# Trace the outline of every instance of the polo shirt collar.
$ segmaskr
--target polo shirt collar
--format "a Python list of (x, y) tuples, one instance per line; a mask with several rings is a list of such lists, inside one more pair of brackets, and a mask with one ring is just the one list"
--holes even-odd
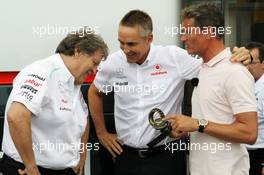
[(59, 76), (61, 76), (60, 79), (65, 82), (68, 82), (70, 80), (74, 81), (74, 77), (73, 76), (68, 69), (64, 63), (61, 56), (59, 55), (61, 54), (56, 54), (55, 56), (54, 63), (56, 68), (54, 69), (59, 70), (60, 70), (61, 75)]
[(257, 80), (255, 84), (258, 85), (258, 84), (262, 84), (263, 81), (264, 83), (264, 74), (262, 74), (262, 76)]
[(150, 49), (146, 59), (145, 60), (141, 65), (147, 64), (151, 59), (153, 57), (154, 53), (154, 47), (155, 47), (152, 43), (150, 46)]
[(226, 48), (210, 60), (206, 63), (203, 64), (209, 67), (212, 67), (216, 65), (216, 64), (220, 62), (224, 59), (228, 57), (230, 57), (231, 53), (229, 46), (228, 48)]

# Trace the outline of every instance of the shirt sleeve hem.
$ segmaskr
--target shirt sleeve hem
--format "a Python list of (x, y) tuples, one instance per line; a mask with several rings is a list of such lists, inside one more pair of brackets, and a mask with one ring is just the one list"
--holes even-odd
[(237, 108), (234, 110), (234, 114), (237, 114), (247, 112), (257, 112), (257, 108), (255, 107), (240, 107), (242, 108)]
[(38, 110), (37, 110), (31, 105), (25, 102), (26, 101), (20, 98), (16, 98), (11, 101), (13, 102), (17, 102), (21, 103), (31, 112), (35, 115), (40, 111)]

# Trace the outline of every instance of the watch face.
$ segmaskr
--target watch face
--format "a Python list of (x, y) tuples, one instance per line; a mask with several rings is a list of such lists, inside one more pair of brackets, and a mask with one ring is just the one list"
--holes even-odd
[(209, 122), (205, 119), (200, 119), (199, 121), (199, 125), (206, 126), (208, 123)]

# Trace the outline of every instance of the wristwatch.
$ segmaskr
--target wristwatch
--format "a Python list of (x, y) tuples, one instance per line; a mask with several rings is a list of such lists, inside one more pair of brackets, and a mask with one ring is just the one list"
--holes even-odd
[(208, 125), (208, 120), (204, 119), (199, 119), (198, 121), (199, 129), (198, 127), (198, 132), (203, 133), (204, 132), (204, 128)]

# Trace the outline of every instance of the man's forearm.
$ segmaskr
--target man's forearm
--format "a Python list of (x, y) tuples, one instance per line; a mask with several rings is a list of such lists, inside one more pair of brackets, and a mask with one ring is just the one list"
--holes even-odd
[(251, 144), (255, 143), (257, 136), (257, 128), (258, 130), (257, 123), (257, 116), (256, 112), (245, 112), (247, 113), (243, 113), (235, 115), (236, 121), (232, 124), (227, 125), (223, 124), (217, 124), (213, 122), (209, 122), (208, 127), (207, 125), (204, 131), (204, 132), (215, 137), (234, 142)]
[(87, 119), (87, 124), (84, 132), (81, 138), (81, 141), (82, 147), (80, 152), (82, 156), (83, 153), (85, 156), (87, 149), (86, 151), (86, 146), (88, 142), (89, 136), (89, 127), (90, 129), (89, 125), (89, 121)]
[[(20, 156), (24, 163), (27, 168), (36, 167), (36, 163), (32, 146), (31, 122), (31, 114), (28, 115), (27, 112), (23, 112), (19, 114), (19, 117), (17, 112), (14, 112), (10, 111), (12, 112), (8, 112), (8, 121), (10, 133), (17, 150)], [(11, 108), (20, 108), (19, 103), (18, 105), (16, 104), (15, 106), (11, 106)]]
[(9, 124), (10, 132), (12, 138), (16, 148), (18, 152), (26, 167), (31, 167), (36, 166), (36, 163), (33, 150), (32, 147), (32, 140), (30, 127), (26, 127), (22, 126), (23, 124), (19, 123), (21, 124)]
[(103, 133), (107, 132), (105, 125), (105, 122), (103, 112), (103, 104), (102, 100), (103, 98), (101, 94), (99, 94), (99, 93), (94, 85), (92, 84), (89, 90), (88, 95), (89, 103), (89, 107), (91, 114), (91, 116), (93, 120), (96, 130), (97, 134)]
[[(205, 133), (214, 137), (222, 139), (230, 142), (234, 142), (252, 144), (256, 141), (257, 135), (258, 126), (257, 119), (257, 113), (255, 112), (244, 112), (246, 113), (241, 113), (234, 116), (236, 120), (231, 124), (222, 124), (213, 122), (209, 120), (208, 125), (204, 126), (204, 133)], [(175, 132), (193, 132), (198, 131), (199, 127), (199, 123), (198, 122), (200, 117), (190, 117), (182, 115), (173, 115), (175, 116), (170, 116), (166, 118), (171, 124), (174, 131)]]
[(229, 125), (222, 124), (218, 124), (211, 122), (210, 121), (208, 125), (205, 129), (204, 132), (208, 134), (209, 135), (222, 139), (227, 141), (240, 143), (253, 144), (255, 141), (254, 131), (250, 130), (246, 125), (240, 123), (236, 123)]

